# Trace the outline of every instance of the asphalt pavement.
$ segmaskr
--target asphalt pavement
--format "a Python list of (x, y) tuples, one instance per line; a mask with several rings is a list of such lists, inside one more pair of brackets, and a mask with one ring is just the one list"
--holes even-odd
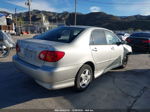
[(129, 57), (129, 61), (128, 66), (124, 69), (116, 69), (104, 74), (100, 77), (93, 81), (89, 88), (85, 91), (80, 93), (76, 92), (73, 88), (69, 88), (58, 90), (48, 90), (40, 86), (31, 78), (27, 75), (17, 70), (12, 62), (12, 56), (15, 54), (15, 50), (12, 50), (10, 55), (6, 58), (0, 59), (0, 108), (3, 109), (89, 109), (112, 110), (116, 109), (123, 110), (130, 112), (134, 109), (141, 111), (145, 110), (150, 111), (150, 54), (133, 54)]

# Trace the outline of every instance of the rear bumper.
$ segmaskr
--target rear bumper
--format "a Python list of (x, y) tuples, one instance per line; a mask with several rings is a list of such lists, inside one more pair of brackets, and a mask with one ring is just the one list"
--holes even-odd
[(68, 87), (74, 86), (74, 82), (76, 74), (79, 69), (79, 67), (77, 66), (60, 67), (49, 67), (45, 66), (39, 67), (29, 64), (25, 62), (20, 59), (15, 55), (14, 57), (13, 55), (13, 61), (16, 67), (21, 71), (27, 74), (33, 78), (37, 83), (44, 87), (48, 89), (58, 89)]

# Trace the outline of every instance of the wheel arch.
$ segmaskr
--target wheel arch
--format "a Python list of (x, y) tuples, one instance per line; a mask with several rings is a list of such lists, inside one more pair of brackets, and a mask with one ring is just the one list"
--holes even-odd
[(94, 63), (92, 61), (88, 61), (82, 64), (82, 65), (78, 70), (75, 76), (75, 80), (79, 71), (82, 67), (82, 66), (86, 64), (90, 66), (92, 69), (93, 74), (93, 78), (94, 80), (94, 75), (95, 67)]
[(95, 66), (93, 62), (89, 61), (85, 63), (82, 65), (82, 66), (86, 64), (90, 66), (91, 66), (93, 72), (93, 76), (94, 76)]
[[(92, 77), (91, 82), (94, 78), (94, 75), (95, 67), (94, 63), (90, 61), (88, 61), (83, 64), (82, 65), (79, 69), (75, 77), (75, 81), (74, 79), (75, 82), (74, 83), (76, 88), (78, 85), (78, 74), (84, 65), (87, 65), (91, 67), (93, 73), (91, 79)], [(83, 90), (78, 90), (81, 91)]]

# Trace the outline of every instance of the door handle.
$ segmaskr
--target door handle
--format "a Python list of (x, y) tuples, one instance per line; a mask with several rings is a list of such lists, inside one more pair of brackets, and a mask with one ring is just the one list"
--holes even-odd
[(94, 48), (91, 50), (97, 52), (98, 51), (97, 48)]

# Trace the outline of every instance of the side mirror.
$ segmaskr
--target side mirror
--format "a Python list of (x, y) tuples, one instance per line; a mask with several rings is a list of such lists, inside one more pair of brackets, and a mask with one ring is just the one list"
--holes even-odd
[(124, 43), (122, 42), (116, 42), (116, 46), (117, 44), (118, 46)]
[(127, 44), (127, 41), (124, 41), (123, 39), (122, 44)]

